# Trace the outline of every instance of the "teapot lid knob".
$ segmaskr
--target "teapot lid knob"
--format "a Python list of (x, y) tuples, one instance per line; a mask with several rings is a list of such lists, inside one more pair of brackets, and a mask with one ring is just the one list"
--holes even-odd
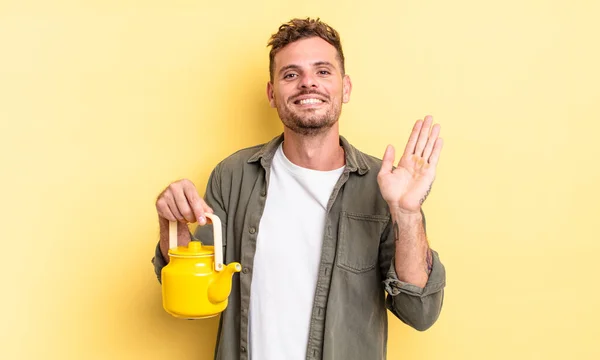
[(198, 241), (190, 241), (188, 245), (188, 251), (194, 253), (200, 252), (202, 249), (202, 243)]

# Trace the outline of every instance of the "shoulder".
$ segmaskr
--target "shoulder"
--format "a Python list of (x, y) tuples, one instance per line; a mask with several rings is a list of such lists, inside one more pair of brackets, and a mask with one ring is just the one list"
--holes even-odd
[(363, 151), (359, 149), (355, 146), (351, 144), (345, 139), (343, 139), (348, 150), (347, 159), (348, 164), (352, 167), (356, 167), (358, 170), (358, 174), (362, 177), (366, 176), (368, 178), (374, 175), (376, 176), (380, 169), (381, 168), (382, 160), (379, 158)]
[(213, 171), (216, 174), (221, 177), (238, 175), (250, 169), (255, 169), (260, 168), (260, 161), (251, 161), (261, 149), (263, 149), (266, 143), (264, 143), (240, 149), (229, 155), (218, 163)]
[(226, 167), (245, 164), (249, 162), (249, 160), (255, 156), (267, 143), (258, 144), (253, 146), (240, 149), (231, 154), (222, 160), (219, 165)]

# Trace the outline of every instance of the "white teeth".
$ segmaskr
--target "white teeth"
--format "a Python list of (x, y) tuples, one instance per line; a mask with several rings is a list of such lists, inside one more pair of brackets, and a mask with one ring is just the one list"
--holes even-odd
[(322, 100), (318, 99), (311, 98), (309, 99), (304, 99), (299, 101), (300, 106), (301, 105), (308, 104), (315, 104), (323, 102)]

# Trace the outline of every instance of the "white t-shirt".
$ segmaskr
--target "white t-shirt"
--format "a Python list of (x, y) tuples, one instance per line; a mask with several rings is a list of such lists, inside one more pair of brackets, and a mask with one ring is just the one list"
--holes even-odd
[(250, 359), (255, 360), (305, 360), (307, 343), (320, 260), (327, 206), (334, 187), (343, 171), (344, 167), (331, 171), (318, 171), (300, 167), (292, 163), (286, 158), (280, 145), (273, 159), (265, 208), (260, 222), (253, 268), (250, 302), (249, 325)]

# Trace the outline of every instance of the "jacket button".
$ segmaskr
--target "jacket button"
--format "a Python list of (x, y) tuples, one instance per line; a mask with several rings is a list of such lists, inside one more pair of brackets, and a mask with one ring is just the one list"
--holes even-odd
[(241, 346), (241, 349), (240, 349), (242, 353), (245, 353), (246, 352), (246, 348), (243, 346)]
[(260, 194), (261, 197), (265, 197), (266, 195), (266, 191), (264, 190), (262, 190)]
[(249, 270), (246, 266), (245, 269), (244, 267), (242, 271), (245, 275), (246, 274), (250, 271)]
[(256, 232), (256, 228), (254, 227), (250, 227), (249, 231), (251, 235), (252, 234), (255, 234)]

